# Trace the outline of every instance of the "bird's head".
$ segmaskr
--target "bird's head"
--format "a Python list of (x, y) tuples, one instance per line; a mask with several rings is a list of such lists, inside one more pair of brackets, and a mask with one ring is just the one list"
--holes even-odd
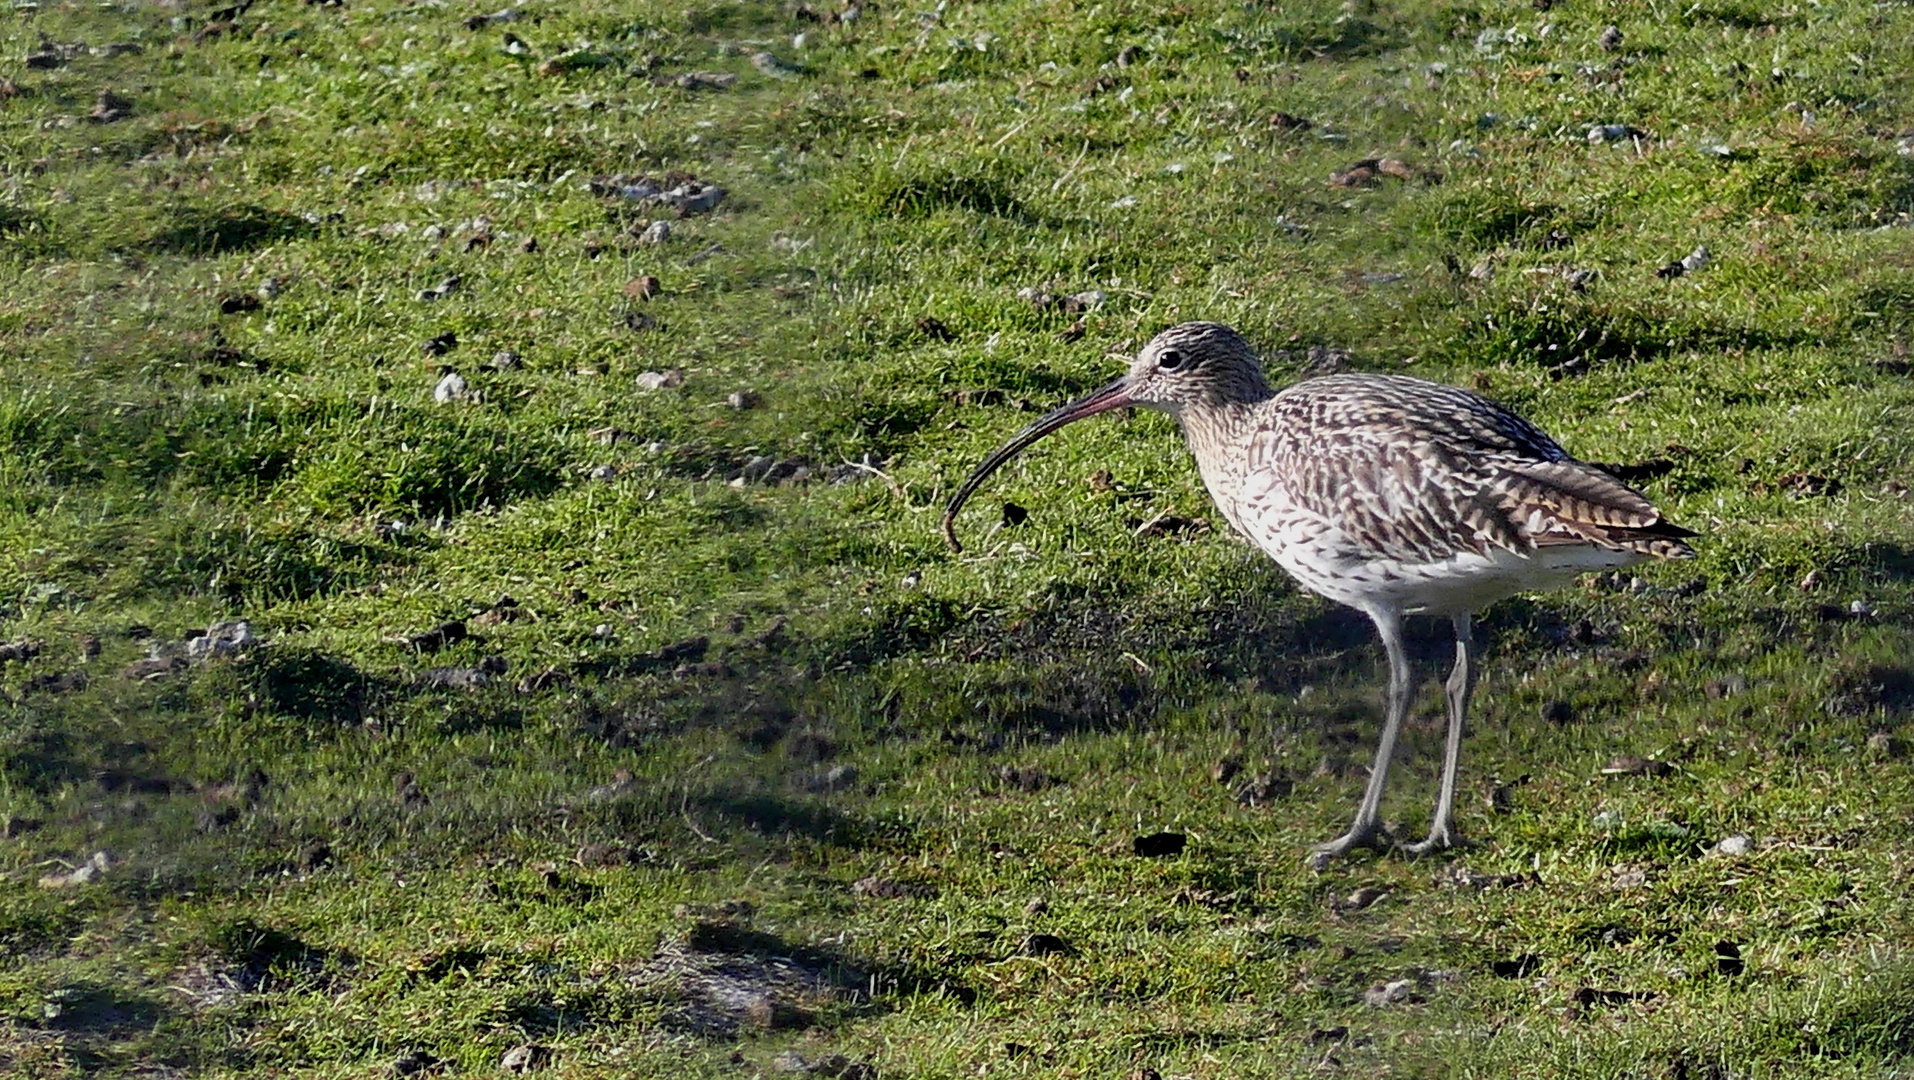
[(1189, 411), (1220, 408), (1230, 404), (1259, 401), (1271, 393), (1253, 348), (1234, 329), (1220, 323), (1190, 322), (1163, 330), (1142, 348), (1124, 375), (1087, 396), (1044, 415), (1015, 435), (977, 466), (949, 502), (943, 519), (944, 535), (954, 549), (962, 550), (954, 531), (954, 518), (970, 495), (999, 467), (1039, 439), (1079, 419), (1131, 405), (1160, 410), (1182, 420)]

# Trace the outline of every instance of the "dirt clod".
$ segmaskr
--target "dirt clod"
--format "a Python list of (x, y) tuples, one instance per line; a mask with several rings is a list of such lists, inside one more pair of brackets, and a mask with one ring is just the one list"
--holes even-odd
[(1185, 834), (1170, 832), (1160, 832), (1134, 838), (1131, 849), (1137, 857), (1156, 858), (1175, 856), (1183, 852), (1187, 845), (1187, 838)]

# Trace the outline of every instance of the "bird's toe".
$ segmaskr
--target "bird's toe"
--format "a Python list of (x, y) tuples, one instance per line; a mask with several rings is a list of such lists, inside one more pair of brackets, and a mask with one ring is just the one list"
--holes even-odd
[(1419, 856), (1471, 846), (1469, 842), (1459, 836), (1451, 828), (1443, 827), (1431, 831), (1430, 835), (1423, 841), (1403, 846), (1403, 851), (1412, 856)]

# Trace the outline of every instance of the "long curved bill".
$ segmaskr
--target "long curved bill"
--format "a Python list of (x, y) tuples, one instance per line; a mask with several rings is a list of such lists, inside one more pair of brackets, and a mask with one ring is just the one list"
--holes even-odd
[(1128, 381), (1126, 377), (1117, 379), (1087, 396), (1053, 411), (1027, 426), (992, 453), (973, 470), (948, 503), (942, 521), (943, 534), (953, 551), (963, 551), (954, 527), (955, 517), (967, 500), (992, 473), (1024, 449), (1053, 432), (1077, 420), (1132, 404)]

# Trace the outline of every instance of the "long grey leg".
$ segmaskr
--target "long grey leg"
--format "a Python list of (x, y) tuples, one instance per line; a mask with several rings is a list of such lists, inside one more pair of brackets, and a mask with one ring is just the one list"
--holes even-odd
[(1471, 615), (1463, 614), (1452, 618), (1456, 642), (1455, 664), (1445, 684), (1449, 715), (1443, 772), (1439, 796), (1427, 840), (1405, 847), (1412, 855), (1452, 847), (1460, 842), (1454, 830), (1453, 809), (1461, 741), (1467, 709), (1475, 680)]
[(1334, 858), (1360, 846), (1377, 846), (1380, 839), (1380, 807), (1399, 730), (1409, 710), (1414, 690), (1412, 671), (1403, 642), (1401, 613), (1392, 609), (1379, 609), (1368, 612), (1377, 628), (1390, 665), (1390, 680), (1387, 715), (1364, 796), (1351, 827), (1342, 835), (1313, 849), (1308, 863), (1320, 870)]

